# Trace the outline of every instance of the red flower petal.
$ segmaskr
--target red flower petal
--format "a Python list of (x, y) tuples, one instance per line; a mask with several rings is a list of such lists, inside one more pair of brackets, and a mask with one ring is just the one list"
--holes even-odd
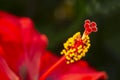
[(50, 65), (51, 67), (58, 59), (58, 57), (54, 55), (49, 51), (47, 51), (42, 55), (40, 56), (42, 56), (40, 60), (40, 74), (43, 74), (49, 67), (50, 69)]
[[(30, 78), (33, 80), (34, 75), (36, 76), (38, 75), (39, 67), (38, 63), (41, 63), (39, 62), (40, 56), (43, 52), (44, 54), (45, 49), (47, 45), (47, 37), (43, 34), (41, 34), (35, 30), (33, 23), (31, 19), (25, 17), (21, 18), (16, 18), (11, 15), (4, 12), (2, 13), (0, 13), (1, 14), (3, 14), (0, 17), (0, 41), (1, 45), (0, 46), (0, 50), (1, 54), (0, 54), (6, 61), (12, 70), (16, 72), (18, 74), (20, 74), (19, 70), (22, 70), (24, 65), (27, 68)], [(33, 71), (34, 66), (36, 66), (36, 67)]]
[(107, 77), (105, 72), (94, 72), (96, 73), (92, 72), (94, 73), (82, 74), (76, 73), (74, 74), (70, 73), (72, 74), (67, 74), (63, 76), (59, 79), (57, 80), (106, 80), (107, 78)]
[(1, 49), (4, 54), (2, 54), (2, 55), (13, 69), (16, 69), (16, 64), (18, 60), (18, 56), (19, 57), (22, 50), (20, 48), (21, 46), (18, 47), (17, 45), (20, 45), (21, 37), (20, 38), (19, 28), (19, 24), (17, 19), (10, 17), (12, 18), (8, 17), (3, 17), (1, 18), (0, 19), (0, 37)]
[(0, 69), (0, 79), (3, 80), (9, 80), (8, 76), (2, 71)]
[(10, 18), (0, 18), (0, 36), (2, 40), (6, 41), (10, 41), (11, 40), (17, 42), (20, 40), (19, 28), (19, 24), (18, 21)]
[[(5, 60), (1, 57), (0, 58), (0, 75), (1, 73), (0, 78), (0, 79), (5, 80), (19, 80), (18, 76), (9, 68)], [(1, 76), (1, 75), (2, 75), (3, 76)]]
[(48, 75), (48, 79), (51, 78), (49, 79), (56, 80), (96, 80), (100, 79), (105, 80), (107, 79), (107, 74), (105, 72), (101, 72), (97, 71), (89, 66), (87, 62), (85, 61), (81, 61), (71, 64), (69, 64), (63, 63), (59, 66), (58, 67), (49, 77)]
[(18, 17), (9, 13), (2, 11), (0, 11), (0, 18), (5, 17), (6, 17), (9, 18), (7, 17), (12, 18), (18, 18)]

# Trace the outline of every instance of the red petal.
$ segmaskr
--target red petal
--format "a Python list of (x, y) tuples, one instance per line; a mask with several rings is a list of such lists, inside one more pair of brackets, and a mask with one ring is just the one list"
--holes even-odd
[[(38, 73), (39, 69), (39, 65), (38, 64), (40, 63), (39, 59), (41, 54), (44, 53), (45, 49), (46, 49), (47, 43), (48, 42), (47, 37), (43, 34), (41, 34), (35, 30), (32, 20), (26, 17), (20, 18), (15, 18), (9, 14), (1, 13), (0, 20), (0, 50), (1, 54), (0, 54), (6, 61), (13, 71), (14, 70), (17, 74), (21, 69), (22, 71), (23, 65), (27, 68), (30, 78), (31, 79), (35, 78), (34, 75), (39, 75)], [(33, 71), (34, 66), (36, 66), (36, 67)]]
[(0, 18), (0, 37), (3, 37), (0, 39), (7, 41), (13, 41), (18, 42), (20, 39), (19, 28), (19, 24), (17, 20), (9, 18)]
[(2, 42), (1, 44), (4, 51), (3, 58), (4, 56), (4, 58), (7, 62), (10, 67), (16, 72), (18, 71), (19, 61), (20, 58), (23, 54), (23, 50), (21, 44), (10, 42)]
[(105, 72), (96, 72), (94, 73), (95, 72), (88, 74), (82, 74), (76, 73), (74, 74), (70, 73), (72, 74), (67, 74), (61, 77), (60, 80), (106, 80), (107, 78), (107, 76)]
[[(1, 57), (0, 58), (0, 75), (1, 73), (0, 77), (1, 75), (0, 79), (3, 78), (2, 80), (19, 80), (18, 76), (9, 68), (5, 60)], [(1, 76), (2, 75), (4, 76)]]
[(20, 29), (18, 20), (13, 18), (3, 17), (1, 18), (0, 19), (0, 37), (1, 49), (3, 53), (2, 55), (10, 66), (10, 67), (16, 71), (17, 65), (18, 63), (17, 62), (20, 56), (22, 51), (21, 49), (22, 49), (20, 45), (21, 45), (20, 41), (21, 41), (20, 33), (19, 29)]
[[(85, 61), (81, 61), (71, 64), (69, 64), (69, 65), (65, 63), (63, 63), (56, 69), (58, 70), (55, 70), (53, 74), (52, 74), (47, 78), (50, 78), (54, 80), (98, 80), (99, 79), (106, 80), (107, 78), (107, 76), (105, 72), (101, 72), (97, 71), (89, 66), (87, 62)], [(58, 78), (59, 76), (59, 79)]]
[(48, 71), (48, 67), (49, 69), (51, 65), (52, 66), (58, 59), (57, 56), (56, 56), (50, 52), (48, 51), (46, 51), (42, 56), (41, 54), (40, 65), (40, 73), (43, 74), (47, 69)]
[(0, 69), (0, 79), (3, 80), (9, 80), (8, 76), (2, 71)]
[(18, 18), (18, 17), (9, 13), (2, 11), (0, 11), (0, 18), (5, 17), (14, 18)]
[(21, 28), (21, 32), (22, 38), (25, 44), (28, 43), (32, 43), (31, 40), (34, 39), (35, 39), (35, 36), (38, 40), (36, 41), (40, 41), (38, 42), (42, 44), (40, 45), (46, 47), (48, 42), (47, 37), (43, 34), (38, 33), (34, 28), (34, 26), (32, 20), (29, 18), (25, 17), (20, 19)]
[(19, 23), (20, 21), (20, 25), (21, 31), (20, 31), (22, 38), (23, 42), (24, 40), (24, 45), (26, 43), (30, 43), (32, 36), (31, 38), (33, 31), (34, 33), (33, 28), (34, 30), (33, 25), (33, 24), (31, 20), (31, 19), (24, 17), (25, 18), (20, 18)]

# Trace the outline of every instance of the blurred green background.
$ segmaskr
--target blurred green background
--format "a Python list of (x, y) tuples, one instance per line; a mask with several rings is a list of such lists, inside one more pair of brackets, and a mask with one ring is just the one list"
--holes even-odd
[(93, 21), (97, 22), (98, 28), (99, 28), (98, 32), (94, 34), (94, 33), (90, 35), (91, 37), (91, 43), (92, 45), (89, 51), (84, 59), (88, 61), (90, 65), (94, 67), (98, 70), (102, 70), (106, 71), (109, 77), (109, 80), (120, 80), (120, 32), (120, 0), (0, 0), (0, 10), (3, 10), (14, 14), (18, 16), (26, 16), (32, 18), (38, 31), (47, 35), (49, 40), (48, 50), (50, 50), (54, 53), (60, 56), (59, 53), (62, 49), (63, 48), (63, 44), (67, 39), (67, 38), (71, 36), (75, 33), (79, 31), (83, 32), (84, 31), (83, 27), (84, 21), (85, 19), (89, 19)]

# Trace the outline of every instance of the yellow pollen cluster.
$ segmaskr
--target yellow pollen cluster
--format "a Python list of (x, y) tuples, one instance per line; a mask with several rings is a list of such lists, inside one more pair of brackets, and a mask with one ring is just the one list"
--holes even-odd
[(72, 63), (79, 60), (83, 57), (85, 56), (85, 54), (88, 50), (90, 46), (90, 40), (88, 35), (84, 35), (84, 38), (81, 37), (80, 32), (77, 32), (77, 33), (72, 36), (74, 37), (70, 37), (66, 42), (66, 43), (63, 44), (64, 48), (61, 52), (62, 55), (65, 55), (67, 61), (66, 62), (67, 64)]

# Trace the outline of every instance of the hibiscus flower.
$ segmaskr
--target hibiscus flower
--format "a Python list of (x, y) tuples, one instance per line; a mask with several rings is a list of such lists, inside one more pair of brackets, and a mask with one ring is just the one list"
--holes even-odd
[[(0, 12), (0, 79), (3, 80), (106, 80), (107, 78), (107, 76), (105, 72), (103, 71), (101, 72), (97, 71), (89, 66), (86, 61), (78, 61), (74, 62), (67, 58), (68, 63), (72, 62), (71, 63), (73, 64), (66, 64), (65, 60), (65, 56), (64, 56), (61, 58), (58, 57), (54, 55), (49, 51), (46, 50), (46, 49), (48, 42), (46, 35), (39, 33), (35, 28), (33, 23), (31, 19), (26, 17), (20, 17), (1, 11)], [(88, 23), (86, 24), (87, 28), (88, 29), (84, 32), (88, 34), (91, 33), (91, 29), (89, 23), (89, 21), (87, 21)], [(66, 54), (63, 49), (62, 55), (63, 54)], [(74, 57), (70, 57), (68, 54), (67, 56), (72, 59)], [(94, 31), (96, 30), (94, 27)], [(68, 51), (67, 49), (64, 50)]]

